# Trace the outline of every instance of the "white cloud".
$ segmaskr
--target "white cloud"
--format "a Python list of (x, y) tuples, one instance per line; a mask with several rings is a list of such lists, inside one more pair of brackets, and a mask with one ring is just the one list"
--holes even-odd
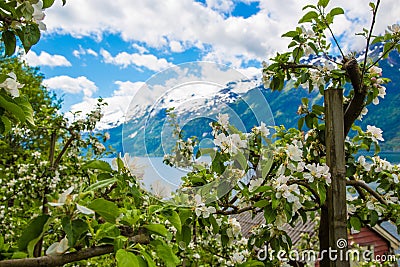
[(132, 47), (137, 50), (140, 54), (148, 53), (149, 52), (146, 48), (135, 43), (131, 45), (133, 46)]
[(95, 57), (99, 56), (97, 55), (99, 54), (90, 48), (86, 49), (85, 49), (81, 46), (79, 46), (79, 49), (75, 50), (72, 52), (75, 57), (80, 58), (81, 55), (91, 55)]
[(101, 49), (100, 53), (102, 56), (105, 63), (121, 66), (125, 68), (132, 65), (139, 67), (144, 67), (150, 70), (155, 71), (159, 71), (173, 66), (173, 64), (168, 62), (165, 58), (160, 58), (160, 59), (153, 55), (149, 54), (141, 54), (135, 53), (131, 54), (124, 52), (118, 53), (114, 58), (107, 50)]
[[(125, 41), (137, 42), (148, 47), (162, 50), (167, 49), (179, 49), (176, 43), (183, 44), (185, 49), (193, 47), (209, 47), (204, 53), (205, 58), (215, 58), (222, 62), (234, 61), (237, 65), (250, 60), (256, 60), (260, 61), (268, 58), (277, 51), (285, 50), (290, 39), (281, 37), (282, 34), (295, 28), (300, 17), (304, 14), (302, 7), (311, 2), (307, 0), (287, 0), (259, 1), (260, 12), (247, 18), (226, 16), (226, 11), (232, 10), (232, 0), (208, 0), (206, 5), (190, 0), (166, 0), (162, 1), (152, 0), (140, 0), (133, 2), (129, 0), (110, 1), (102, 0), (69, 0), (66, 6), (59, 8), (53, 7), (47, 11), (46, 23), (50, 34), (55, 32), (71, 34), (75, 36), (92, 36), (99, 39), (105, 33), (119, 34)], [(345, 42), (344, 46), (349, 53), (351, 49), (362, 48), (362, 38), (354, 36), (354, 31), (360, 31), (364, 27), (368, 28), (371, 16), (368, 4), (365, 0), (332, 0), (330, 6), (343, 6), (346, 11), (346, 17), (336, 19), (338, 23), (334, 29), (335, 33), (343, 35)], [(399, 21), (400, 7), (397, 0), (387, 0), (382, 3), (376, 26), (376, 32), (382, 32), (387, 24), (392, 24)], [(126, 66), (132, 63), (132, 55), (124, 54), (120, 56), (120, 66)]]
[(228, 12), (232, 10), (234, 8), (234, 4), (232, 0), (206, 0), (206, 3), (208, 7), (214, 9), (218, 11), (224, 12)]
[(76, 94), (83, 93), (85, 97), (91, 97), (98, 89), (94, 82), (90, 80), (86, 77), (82, 76), (75, 78), (63, 75), (62, 76), (58, 76), (43, 80), (43, 84), (50, 89), (57, 90), (61, 90), (67, 93)]
[[(134, 96), (145, 83), (143, 82), (119, 81), (115, 81), (115, 83), (118, 87), (113, 93), (111, 97), (103, 98), (103, 101), (108, 104), (102, 108), (104, 116), (100, 122), (97, 126), (98, 129), (106, 129), (111, 127), (109, 126), (117, 125), (124, 122), (126, 112)], [(82, 116), (88, 113), (96, 108), (97, 99), (88, 97), (81, 102), (71, 106), (71, 112), (82, 111)]]
[(28, 62), (29, 65), (34, 66), (49, 66), (51, 67), (64, 66), (68, 67), (72, 65), (71, 64), (64, 56), (60, 55), (52, 55), (48, 53), (43, 51), (38, 55), (33, 51), (29, 51), (28, 53), (24, 55), (24, 59)]
[(171, 41), (169, 44), (170, 48), (171, 51), (177, 53), (182, 52), (184, 51), (183, 47), (180, 42), (175, 41)]
[(113, 96), (122, 96), (133, 97), (141, 87), (145, 85), (145, 83), (144, 82), (140, 82), (122, 81), (116, 81), (115, 84), (118, 85), (118, 89), (113, 92)]

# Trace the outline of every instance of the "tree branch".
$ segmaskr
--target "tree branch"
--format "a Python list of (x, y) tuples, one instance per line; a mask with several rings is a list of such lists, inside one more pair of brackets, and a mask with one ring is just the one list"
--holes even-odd
[(365, 73), (367, 69), (366, 67), (368, 55), (369, 48), (373, 30), (376, 20), (377, 11), (381, 1), (379, 0), (378, 0), (376, 6), (375, 5), (375, 9), (372, 10), (373, 14), (372, 20), (369, 32), (367, 39), (366, 49), (365, 52), (364, 63), (361, 76), (361, 80), (363, 80)]
[(319, 204), (320, 202), (320, 198), (318, 193), (312, 188), (310, 186), (307, 182), (299, 180), (291, 180), (293, 181), (288, 181), (287, 185), (295, 184), (303, 186), (307, 188), (313, 195), (315, 199)]
[(392, 51), (399, 42), (394, 42), (390, 47), (379, 56), (379, 58), (374, 61), (367, 69), (368, 70), (374, 66), (386, 56), (386, 55)]
[(345, 111), (344, 118), (344, 135), (347, 136), (354, 122), (360, 115), (365, 105), (365, 99), (367, 95), (367, 87), (362, 83), (360, 69), (357, 61), (354, 57), (349, 60), (345, 60), (343, 67), (346, 71), (351, 81), (354, 91), (354, 95), (351, 100)]
[(62, 158), (62, 157), (66, 152), (69, 147), (76, 138), (75, 134), (72, 134), (70, 138), (67, 141), (62, 150), (57, 157), (54, 162), (53, 167), (54, 169), (57, 168)]
[(217, 214), (226, 215), (238, 214), (251, 210), (255, 209), (256, 208), (252, 206), (248, 206), (240, 209), (224, 210), (219, 210), (215, 213)]
[(307, 64), (306, 64), (286, 63), (288, 64), (283, 64), (280, 66), (284, 69), (293, 69), (306, 68), (317, 69), (319, 68), (313, 65)]
[(381, 204), (388, 205), (386, 201), (382, 197), (382, 196), (375, 191), (364, 182), (359, 180), (348, 180), (347, 182), (346, 180), (346, 185), (362, 188), (372, 195), (374, 198), (378, 200)]
[(45, 256), (34, 258), (16, 259), (0, 261), (0, 267), (26, 267), (47, 266), (45, 267), (61, 266), (65, 264), (82, 260), (111, 253), (114, 251), (114, 247), (111, 245), (103, 245), (105, 246), (94, 247), (85, 249), (75, 252), (67, 253), (55, 256)]
[(340, 46), (338, 41), (333, 33), (333, 32), (328, 23), (325, 23), (333, 39), (339, 50), (342, 57), (345, 58), (345, 56)]

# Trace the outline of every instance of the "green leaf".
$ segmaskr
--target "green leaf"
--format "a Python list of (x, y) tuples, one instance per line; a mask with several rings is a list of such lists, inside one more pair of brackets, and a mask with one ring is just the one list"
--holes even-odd
[(191, 209), (183, 208), (181, 209), (179, 209), (179, 213), (181, 224), (185, 224), (186, 220), (192, 216), (193, 212)]
[(376, 225), (379, 220), (379, 216), (377, 212), (374, 210), (372, 210), (371, 213), (370, 220), (370, 224), (372, 227)]
[(318, 5), (324, 7), (324, 8), (328, 5), (330, 0), (319, 0), (318, 3)]
[(273, 163), (273, 156), (271, 153), (271, 155), (268, 159), (264, 157), (261, 164), (262, 164), (261, 172), (262, 176), (262, 178), (265, 178), (270, 171)]
[(299, 21), (298, 23), (300, 23), (311, 22), (313, 18), (314, 19), (318, 18), (318, 16), (317, 12), (313, 11), (310, 11), (304, 15)]
[(313, 128), (313, 116), (312, 116), (309, 114), (308, 114), (303, 118), (305, 118), (306, 126), (311, 129)]
[(167, 267), (176, 267), (180, 262), (179, 258), (178, 258), (169, 246), (165, 244), (163, 245), (162, 246), (161, 244), (156, 246), (156, 252), (159, 257), (163, 260), (166, 266)]
[(301, 131), (303, 127), (305, 119), (303, 118), (305, 117), (301, 117), (298, 121), (298, 130), (300, 130)]
[(119, 172), (125, 167), (124, 163), (120, 157), (118, 157), (116, 161), (117, 163), (118, 170)]
[(2, 96), (0, 94), (0, 107), (2, 107), (6, 110), (12, 114), (21, 122), (25, 122), (26, 119), (25, 114), (22, 108), (16, 104), (12, 102), (11, 103), (12, 99), (8, 100)]
[(234, 157), (233, 160), (234, 160), (239, 163), (239, 166), (236, 167), (238, 167), (242, 170), (245, 170), (247, 167), (247, 159), (244, 154), (239, 151), (238, 152)]
[(192, 237), (192, 229), (191, 227), (187, 225), (184, 225), (183, 224), (181, 233), (177, 233), (176, 236), (178, 243), (184, 242), (185, 246), (188, 246), (191, 241)]
[(337, 15), (344, 14), (344, 10), (343, 9), (339, 7), (336, 7), (332, 9), (329, 13), (332, 17)]
[(93, 191), (106, 187), (117, 182), (118, 180), (115, 178), (109, 178), (111, 179), (107, 179), (99, 181), (94, 184), (91, 185), (84, 190), (84, 192)]
[(22, 259), (27, 257), (28, 255), (26, 253), (19, 251), (18, 252), (14, 252), (12, 255), (11, 259)]
[(107, 221), (113, 223), (115, 223), (117, 217), (119, 216), (120, 212), (117, 205), (112, 202), (106, 200), (102, 198), (92, 201), (88, 207), (89, 208), (93, 210), (101, 216)]
[(353, 229), (359, 231), (361, 230), (361, 226), (362, 226), (360, 219), (357, 217), (354, 216), (350, 218), (350, 223)]
[(0, 134), (6, 133), (5, 126), (2, 120), (0, 120)]
[(264, 199), (263, 199), (261, 200), (260, 200), (254, 203), (254, 207), (261, 208), (265, 207), (265, 206), (269, 205), (270, 202), (268, 200)]
[(103, 240), (108, 239), (109, 242), (106, 243), (112, 244), (114, 239), (121, 235), (120, 231), (115, 224), (110, 223), (106, 222), (106, 223), (100, 225), (95, 234), (95, 239), (98, 240)]
[(174, 210), (165, 214), (163, 214), (168, 220), (177, 230), (179, 232), (181, 231), (182, 227), (181, 220), (179, 214)]
[(385, 54), (384, 58), (387, 58), (389, 54), (392, 44), (392, 42), (387, 42), (384, 44), (383, 53), (385, 53)]
[(304, 53), (304, 51), (302, 47), (297, 47), (293, 50), (292, 54), (295, 61), (296, 62), (298, 63), (301, 57), (303, 57)]
[(71, 221), (69, 217), (65, 217), (62, 219), (62, 223), (63, 229), (66, 234), (68, 239), (68, 243), (69, 247), (74, 247), (79, 239), (81, 239), (84, 234), (88, 229), (88, 224), (84, 221), (80, 219), (78, 219)]
[(33, 257), (34, 250), (37, 243), (42, 237), (42, 234), (40, 235), (36, 238), (32, 240), (28, 243), (27, 249), (29, 257)]
[(43, 0), (43, 9), (48, 8), (50, 7), (54, 4), (55, 0)]
[(20, 38), (22, 42), (26, 53), (30, 50), (30, 48), (38, 42), (40, 38), (40, 30), (37, 24), (30, 24), (25, 27), (24, 27), (22, 32), (23, 36), (23, 38), (22, 39), (20, 35)]
[(216, 153), (216, 154), (212, 162), (212, 170), (216, 172), (217, 174), (221, 174), (225, 171), (226, 167), (224, 164), (224, 160), (220, 153)]
[(144, 225), (143, 227), (148, 230), (154, 233), (164, 237), (168, 234), (168, 230), (166, 229), (164, 225), (160, 224), (150, 224), (148, 225)]
[(145, 259), (147, 263), (147, 266), (150, 267), (156, 267), (156, 265), (152, 258), (145, 250), (141, 250), (141, 253), (142, 255)]
[(49, 215), (42, 215), (40, 216), (35, 218), (31, 220), (31, 221), (25, 229), (22, 234), (19, 240), (18, 241), (18, 246), (19, 250), (24, 251), (27, 249), (29, 242), (39, 237), (43, 233), (44, 229), (44, 227), (48, 221), (50, 217)]
[(107, 162), (100, 160), (93, 160), (83, 166), (82, 169), (96, 169), (105, 171), (110, 172), (112, 172), (112, 170), (111, 166)]
[(130, 252), (128, 252), (123, 249), (119, 249), (116, 254), (117, 266), (120, 267), (137, 267), (139, 266), (139, 262), (137, 258), (137, 256)]
[(25, 115), (25, 118), (26, 122), (32, 126), (36, 125), (35, 124), (33, 116), (34, 112), (34, 111), (31, 105), (28, 100), (24, 98), (18, 97), (19, 98), (15, 98), (14, 100), (19, 106), (23, 111)]
[(6, 56), (10, 56), (14, 54), (15, 53), (16, 43), (16, 38), (14, 33), (8, 30), (7, 31), (3, 31), (2, 35), (2, 39), (4, 43), (5, 49), (5, 54)]
[(300, 34), (296, 31), (290, 31), (286, 33), (281, 36), (282, 37), (294, 37), (299, 35)]
[(320, 202), (321, 206), (324, 202), (325, 204), (326, 196), (327, 198), (326, 192), (326, 188), (324, 184), (318, 184), (318, 192), (320, 200)]
[(2, 251), (4, 247), (4, 238), (1, 234), (0, 236), (0, 251)]
[(382, 36), (378, 36), (376, 37), (372, 40), (371, 45), (382, 42), (383, 41), (383, 37)]
[(317, 115), (320, 115), (324, 113), (325, 112), (325, 108), (323, 106), (317, 105), (313, 105), (312, 108), (312, 112)]
[(264, 216), (266, 220), (266, 223), (269, 224), (273, 222), (274, 221), (275, 221), (277, 214), (276, 209), (272, 209), (272, 207), (266, 206), (266, 208), (264, 210)]

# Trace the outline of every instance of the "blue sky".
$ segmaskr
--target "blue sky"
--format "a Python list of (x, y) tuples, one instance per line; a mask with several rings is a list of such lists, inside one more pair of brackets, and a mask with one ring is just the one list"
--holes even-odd
[[(106, 113), (112, 113), (117, 105), (120, 109), (127, 105), (141, 85), (154, 74), (174, 65), (191, 61), (202, 60), (226, 64), (249, 76), (260, 74), (261, 61), (266, 60), (278, 51), (284, 51), (289, 41), (279, 37), (284, 33), (294, 28), (302, 13), (302, 6), (317, 1), (297, 0), (204, 0), (200, 1), (186, 0), (116, 0), (112, 1), (100, 0), (67, 0), (67, 5), (61, 8), (61, 1), (57, 0), (53, 7), (45, 11), (46, 15), (44, 22), (47, 26), (47, 31), (42, 33), (42, 38), (25, 57), (28, 63), (33, 66), (39, 66), (45, 77), (45, 85), (64, 98), (63, 112), (81, 109), (87, 111), (94, 104), (97, 97), (104, 97), (110, 104)], [(366, 0), (331, 0), (330, 7), (341, 6), (346, 10), (346, 15), (337, 17), (334, 32), (344, 40), (343, 48), (346, 53), (359, 49), (363, 46), (363, 40), (353, 33), (367, 26), (371, 17)], [(383, 32), (386, 26), (399, 22), (400, 6), (396, 0), (385, 0), (381, 5), (376, 31)]]

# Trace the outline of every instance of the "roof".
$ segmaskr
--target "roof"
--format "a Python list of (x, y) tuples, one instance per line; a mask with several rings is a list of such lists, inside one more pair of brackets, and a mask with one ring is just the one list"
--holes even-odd
[[(291, 239), (293, 245), (300, 241), (302, 234), (309, 234), (310, 238), (315, 236), (318, 233), (315, 230), (315, 222), (310, 220), (305, 223), (304, 224), (301, 220), (293, 227), (286, 223), (283, 227)], [(245, 212), (234, 216), (240, 224), (242, 229), (242, 233), (244, 237), (249, 237), (253, 228), (260, 225), (265, 223), (265, 219), (262, 212), (256, 213), (253, 219), (251, 212)]]
[[(284, 229), (292, 240), (292, 244), (295, 245), (300, 241), (302, 234), (308, 234), (311, 238), (317, 235), (319, 233), (315, 229), (315, 221), (310, 220), (304, 223), (300, 220), (293, 228), (288, 224), (284, 224)], [(265, 219), (262, 212), (260, 212), (254, 215), (254, 218), (252, 218), (253, 213), (249, 211), (237, 215), (233, 215), (241, 225), (242, 231), (243, 236), (249, 237), (253, 228), (260, 225), (265, 223)], [(370, 228), (381, 236), (385, 240), (389, 243), (392, 249), (396, 250), (400, 248), (400, 243), (399, 236), (394, 234), (388, 228), (387, 224), (382, 224), (381, 226), (377, 225), (371, 228)]]

